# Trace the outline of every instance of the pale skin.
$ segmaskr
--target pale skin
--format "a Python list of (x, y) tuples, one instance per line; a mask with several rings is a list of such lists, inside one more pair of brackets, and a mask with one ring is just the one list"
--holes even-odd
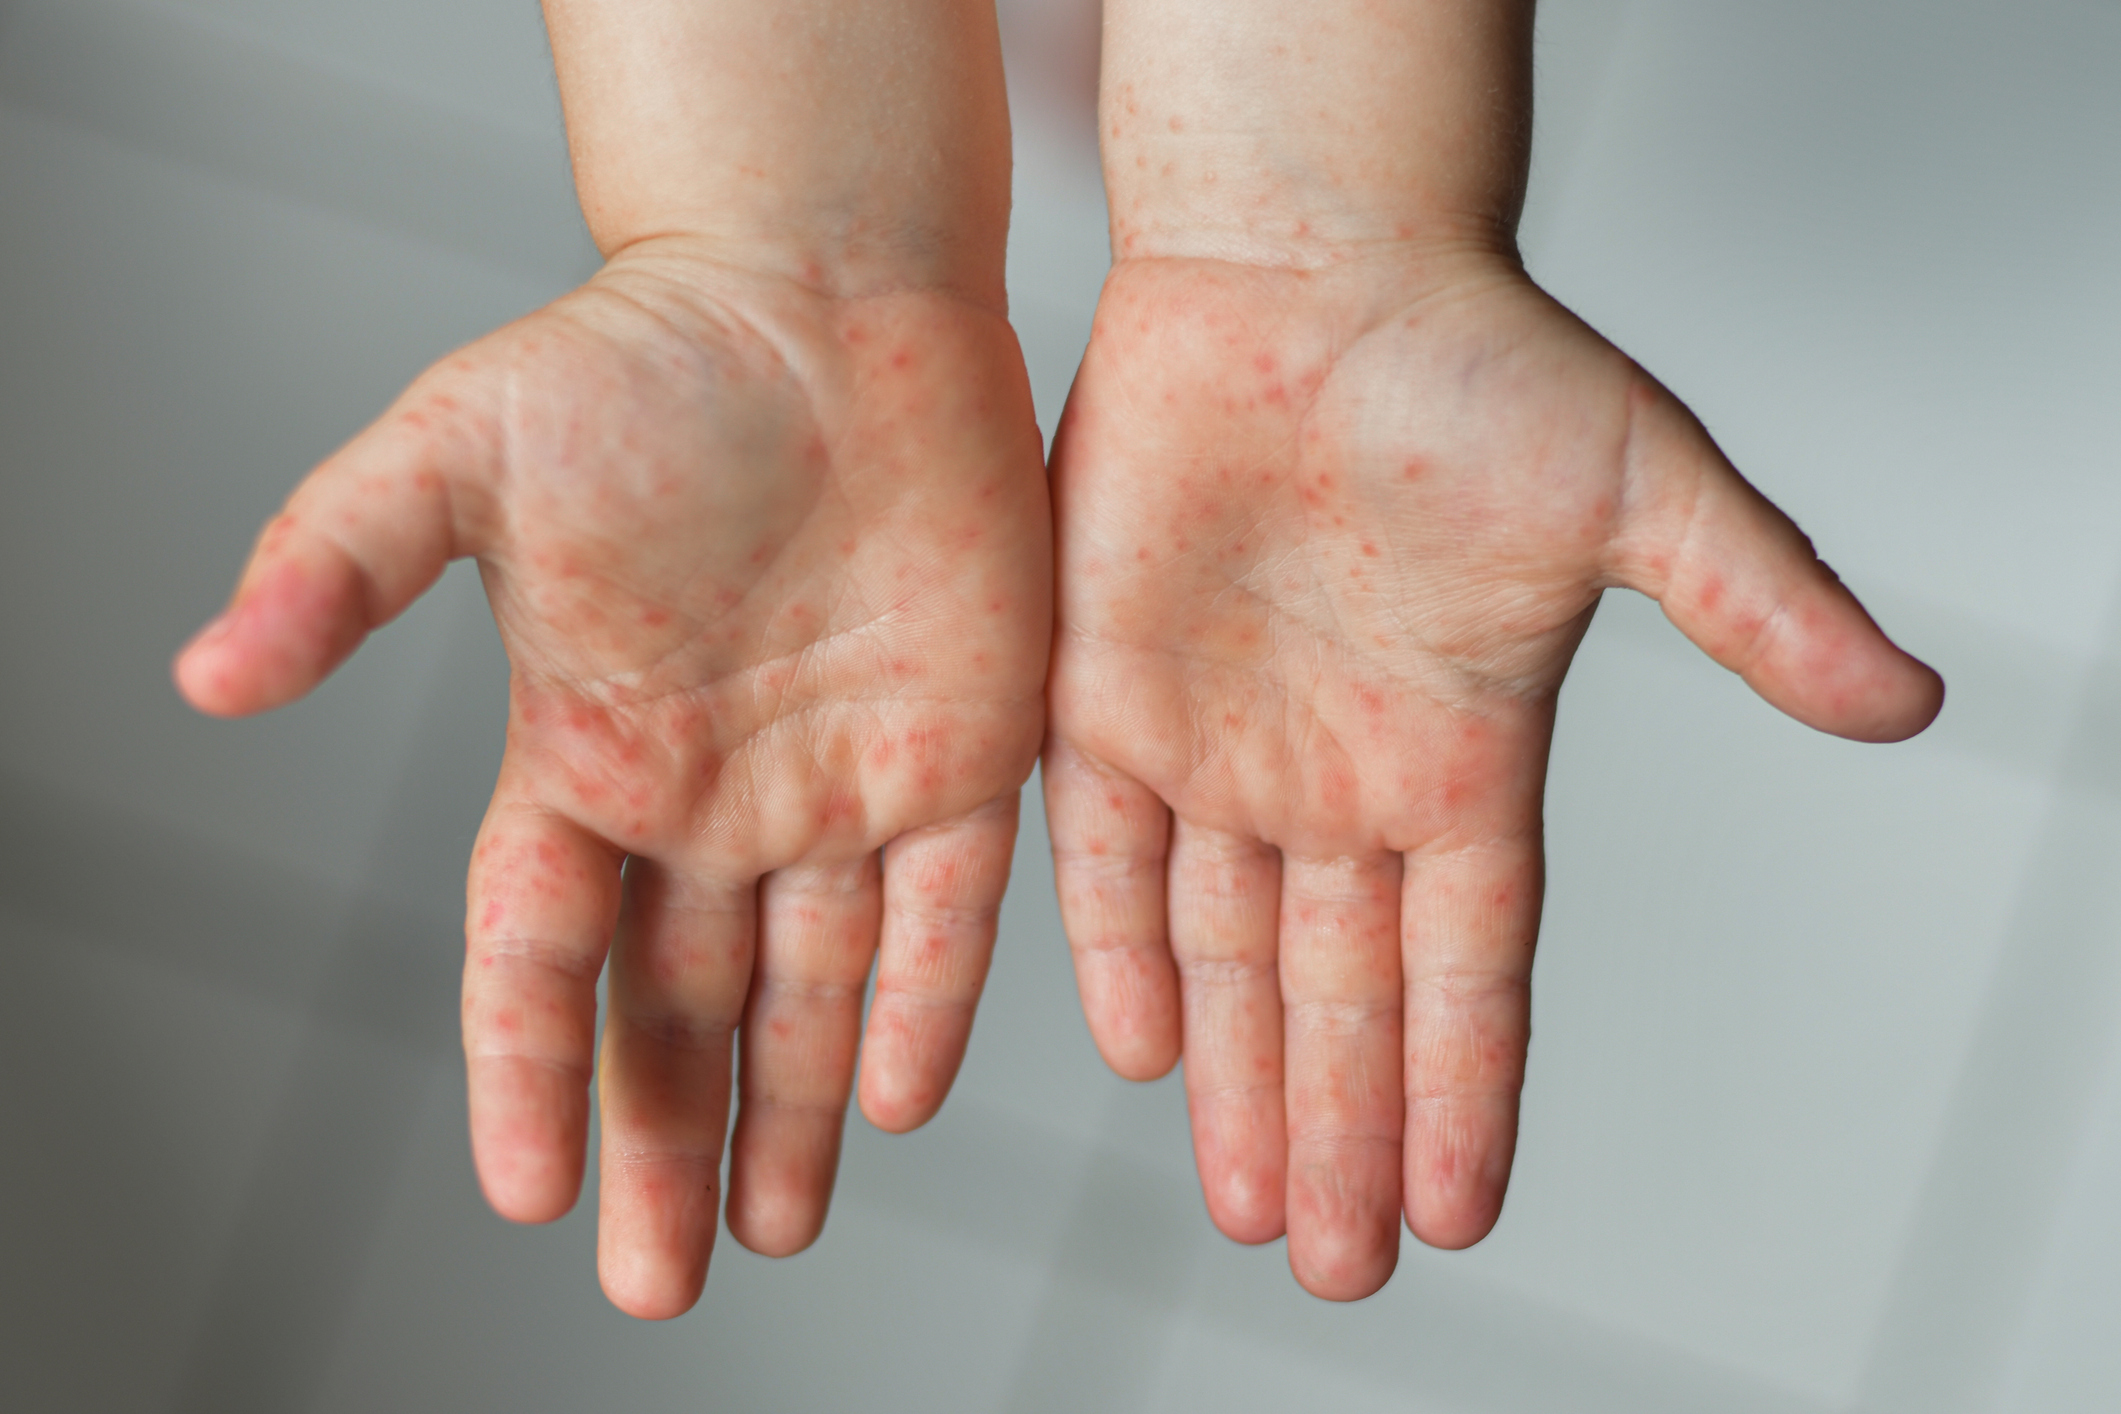
[(1529, 139), (1531, 4), (1478, 0), (1107, 0), (1101, 120), (1115, 260), (1053, 459), (1059, 590), (1044, 778), (1062, 908), (1092, 1035), (1121, 1075), (1150, 1079), (1184, 1059), (1196, 1157), (1213, 1221), (1239, 1242), (1286, 1238), (1296, 1279), (1320, 1297), (1359, 1299), (1392, 1274), (1402, 1221), (1426, 1243), (1462, 1248), (1491, 1230), (1508, 1182), (1529, 1033), (1529, 984), (1542, 890), (1542, 792), (1557, 691), (1603, 590), (1625, 586), (1656, 598), (1686, 636), (1798, 721), (1859, 741), (1895, 741), (1922, 730), (1942, 706), (1941, 680), (1889, 642), (1786, 518), (1744, 481), (1670, 392), (1529, 282), (1513, 248)]
[[(731, 1232), (762, 1253), (798, 1251), (822, 1227), (859, 1045), (861, 1106), (883, 1128), (911, 1128), (936, 1110), (961, 1058), (993, 938), (1021, 783), (1040, 744), (1048, 628), (1056, 622), (1045, 774), (1063, 908), (1093, 1035), (1121, 1074), (1161, 1075), (1183, 1054), (1203, 1183), (1215, 1222), (1243, 1242), (1288, 1235), (1291, 1267), (1320, 1296), (1361, 1297), (1390, 1275), (1400, 1219), (1439, 1246), (1475, 1242), (1496, 1220), (1511, 1161), (1540, 891), (1540, 796), (1556, 691), (1603, 588), (1635, 587), (1776, 705), (1818, 728), (1875, 741), (1918, 732), (1942, 701), (1936, 675), (1896, 650), (1670, 394), (1526, 281), (1510, 240), (1525, 169), (1530, 5), (1479, 0), (1109, 0), (1103, 120), (1116, 262), (1054, 461), (1059, 603), (1036, 432), (1001, 289), (1009, 146), (991, 12), (954, 0), (754, 6), (737, 0), (549, 0), (583, 205), (609, 265), (587, 288), (437, 365), (371, 430), (316, 471), (265, 532), (230, 609), (179, 658), (179, 686), (202, 710), (237, 716), (299, 697), (461, 555), (478, 559), (514, 669), (507, 757), (470, 874), (464, 1019), (475, 1158), (493, 1206), (524, 1222), (566, 1212), (581, 1181), (599, 969), (612, 968), (603, 1044), (600, 1269), (611, 1299), (636, 1316), (674, 1316), (698, 1297), (714, 1235), (726, 1139)], [(872, 958), (878, 987), (865, 1038), (856, 1011)]]
[[(965, 0), (818, 0), (763, 8), (740, 0), (549, 0), (547, 7), (584, 208), (607, 265), (586, 287), (431, 368), (376, 425), (313, 472), (263, 534), (229, 609), (179, 655), (179, 688), (202, 711), (242, 716), (299, 698), (461, 556), (477, 559), (512, 667), (506, 759), (470, 864), (463, 1016), (474, 1156), (488, 1200), (509, 1219), (547, 1222), (570, 1209), (581, 1185), (593, 1069), (601, 1106), (599, 1273), (613, 1302), (638, 1317), (673, 1317), (698, 1298), (716, 1230), (726, 1138), (728, 1227), (741, 1243), (771, 1255), (801, 1250), (822, 1228), (859, 1048), (861, 1108), (881, 1128), (909, 1130), (936, 1112), (962, 1058), (991, 949), (1015, 834), (1017, 794), (1039, 751), (1051, 606), (1050, 529), (1038, 431), (1002, 288), (1010, 145), (993, 13)], [(597, 977), (609, 962), (610, 1006), (596, 1057)], [(876, 988), (864, 1036), (859, 1004), (873, 960)]]

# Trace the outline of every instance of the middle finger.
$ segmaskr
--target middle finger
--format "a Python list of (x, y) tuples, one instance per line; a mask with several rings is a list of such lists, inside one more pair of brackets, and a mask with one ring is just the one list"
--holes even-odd
[(755, 883), (724, 885), (690, 877), (637, 857), (627, 862), (625, 898), (611, 964), (610, 1002), (598, 1082), (601, 1105), (599, 1267), (606, 1293), (623, 1311), (648, 1319), (672, 1318), (690, 1308), (701, 1291), (717, 1227), (720, 1165), (730, 1100), (731, 1042), (745, 999), (751, 967), (758, 890)]
[(1290, 1263), (1297, 1280), (1315, 1295), (1336, 1300), (1359, 1299), (1382, 1287), (1397, 1263), (1403, 1113), (1400, 1047), (1401, 991), (1398, 919), (1403, 862), (1397, 854), (1320, 860), (1289, 855), (1284, 858), (1280, 921), (1280, 974), (1284, 1008), (1289, 1146), (1287, 1204)]

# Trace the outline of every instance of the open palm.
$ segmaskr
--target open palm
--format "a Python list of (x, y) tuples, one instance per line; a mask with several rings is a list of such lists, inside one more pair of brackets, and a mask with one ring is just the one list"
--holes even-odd
[(1120, 1073), (1147, 1079), (1184, 1057), (1197, 1156), (1211, 1215), (1232, 1238), (1263, 1242), (1287, 1232), (1295, 1275), (1320, 1296), (1366, 1296), (1392, 1272), (1400, 1214), (1424, 1241), (1460, 1247), (1483, 1237), (1498, 1216), (1513, 1151), (1542, 883), (1541, 797), (1557, 692), (1603, 588), (1625, 585), (1656, 597), (1686, 634), (1785, 712), (1844, 737), (1891, 741), (1922, 729), (1942, 702), (1936, 675), (1889, 644), (1789, 522), (1731, 470), (1697, 422), (1659, 385), (1498, 258), (1386, 254), (1318, 270), (1264, 269), (1206, 260), (1123, 260), (1109, 280), (1053, 461), (1060, 588), (1045, 779), (1062, 906), (1093, 1035)]
[(1022, 360), (1003, 318), (953, 297), (915, 292), (850, 301), (720, 265), (679, 241), (630, 249), (582, 290), (431, 369), (378, 424), (314, 473), (265, 532), (230, 610), (185, 651), (177, 676), (190, 701), (218, 715), (260, 711), (299, 696), (434, 581), (450, 557), (477, 556), (513, 668), (507, 755), (471, 864), (464, 1012), (474, 1149), (488, 1198), (508, 1217), (547, 1221), (571, 1207), (581, 1182), (600, 970), (611, 947), (610, 1014), (603, 1037), (600, 1268), (613, 1300), (640, 1316), (675, 1315), (697, 1299), (716, 1227), (734, 1038), (742, 1028), (741, 1108), (733, 1144), (728, 1220), (738, 1239), (769, 1254), (799, 1250), (823, 1225), (855, 1063), (864, 980), (882, 945), (861, 1080), (863, 1109), (884, 1128), (908, 1129), (932, 1115), (956, 1073), (984, 977), (1014, 836), (1016, 794), (1038, 750), (1050, 604), (1046, 493)]

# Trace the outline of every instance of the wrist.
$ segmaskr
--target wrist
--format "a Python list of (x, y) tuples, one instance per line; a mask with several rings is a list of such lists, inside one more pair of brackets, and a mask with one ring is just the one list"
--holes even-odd
[(1267, 0), (1107, 0), (1101, 125), (1115, 258), (1197, 257), (1309, 269), (1383, 251), (1515, 257), (1515, 230), (1529, 159), (1531, 5), (1523, 0), (1323, 0), (1297, 8)]
[(784, 277), (833, 295), (858, 296), (909, 288), (937, 289), (1001, 308), (1009, 205), (1010, 139), (998, 39), (991, 7), (976, 0), (803, 0), (763, 6), (748, 0), (546, 0), (579, 194), (592, 235), (608, 260), (649, 243), (712, 253), (727, 266)]

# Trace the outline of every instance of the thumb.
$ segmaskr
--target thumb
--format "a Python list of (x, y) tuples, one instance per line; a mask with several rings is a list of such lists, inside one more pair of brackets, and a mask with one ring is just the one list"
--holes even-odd
[(1734, 470), (1697, 419), (1670, 393), (1643, 374), (1631, 395), (1626, 506), (1613, 548), (1612, 574), (1620, 583), (1658, 599), (1669, 619), (1711, 658), (1738, 673), (1769, 704), (1817, 729), (1860, 741), (1898, 741), (1928, 727), (1943, 705), (1944, 685), (1938, 674), (1891, 642), (1791, 521)]
[(241, 716), (283, 705), (307, 693), (354, 651), (371, 631), (396, 617), (437, 579), (449, 560), (459, 553), (460, 500), (489, 461), (494, 438), (468, 389), (468, 366), (459, 361), (420, 380), (385, 416), (313, 472), (262, 532), (228, 608), (179, 653), (173, 671), (180, 692), (196, 709), (215, 716)]

